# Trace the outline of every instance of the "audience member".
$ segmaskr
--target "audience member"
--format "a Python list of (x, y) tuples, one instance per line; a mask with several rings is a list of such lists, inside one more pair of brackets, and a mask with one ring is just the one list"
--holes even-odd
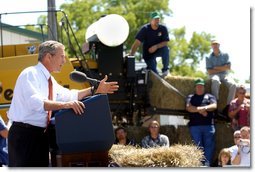
[(227, 148), (223, 148), (220, 152), (218, 156), (218, 165), (219, 167), (223, 167), (227, 165), (231, 165), (231, 154), (229, 149)]
[(150, 122), (149, 127), (149, 132), (150, 134), (144, 137), (141, 142), (141, 145), (143, 148), (158, 147), (164, 146), (169, 147), (169, 140), (167, 136), (159, 133), (160, 129), (160, 127), (159, 123), (155, 120), (154, 120)]
[(8, 164), (8, 157), (7, 144), (8, 130), (1, 116), (0, 117), (0, 167), (4, 166), (2, 165), (7, 166)]
[[(8, 130), (5, 124), (5, 123), (2, 118), (0, 114), (0, 167), (4, 166), (3, 165), (7, 166), (8, 164), (8, 157), (7, 144)], [(0, 84), (0, 97), (1, 99), (1, 94), (3, 89), (2, 86), (1, 81)]]
[(162, 77), (168, 76), (169, 72), (169, 49), (167, 45), (169, 38), (167, 27), (161, 24), (160, 23), (160, 14), (157, 12), (152, 12), (150, 18), (151, 18), (150, 23), (144, 25), (137, 34), (135, 38), (135, 40), (131, 48), (131, 52), (130, 55), (134, 55), (138, 47), (142, 44), (143, 48), (143, 58), (145, 61), (147, 65), (147, 69), (149, 69), (158, 74), (156, 57), (162, 57), (163, 68), (162, 69)]
[(120, 126), (121, 127), (116, 128), (115, 131), (115, 136), (116, 138), (114, 144), (126, 145), (130, 145), (135, 146), (135, 141), (133, 139), (129, 139), (127, 136), (127, 132), (125, 128)]
[(236, 155), (238, 150), (238, 145), (241, 138), (241, 135), (240, 130), (236, 130), (233, 135), (234, 139), (234, 145), (230, 147), (229, 148), (231, 155), (231, 160), (232, 162), (235, 157), (234, 155)]
[(204, 152), (205, 158), (204, 162), (203, 160), (203, 165), (208, 166), (212, 165), (212, 161), (215, 145), (215, 136), (214, 115), (214, 111), (215, 111), (217, 107), (217, 103), (216, 98), (212, 95), (208, 93), (205, 93), (205, 89), (204, 87), (205, 83), (203, 79), (199, 78), (200, 79), (195, 80), (195, 94), (191, 94), (187, 97), (186, 102), (186, 109), (189, 113), (189, 128), (192, 140), (194, 141), (197, 146), (201, 147)]
[(235, 130), (239, 130), (244, 126), (250, 126), (250, 100), (246, 98), (245, 99), (246, 90), (244, 86), (242, 85), (238, 87), (236, 92), (237, 98), (231, 101), (228, 114), (229, 116), (232, 120), (232, 127), (235, 132)]
[(234, 99), (235, 95), (236, 86), (234, 80), (229, 76), (229, 72), (231, 68), (231, 63), (229, 59), (229, 55), (226, 53), (221, 52), (219, 48), (221, 44), (216, 40), (211, 41), (211, 46), (213, 50), (209, 57), (206, 58), (206, 68), (212, 83), (211, 87), (212, 93), (216, 98), (218, 101), (219, 99), (219, 90), (221, 82), (222, 82), (228, 86), (229, 92), (227, 100), (227, 104), (231, 103), (229, 102)]
[(234, 152), (233, 150), (232, 155), (234, 158), (233, 157), (232, 164), (234, 165), (238, 165), (244, 167), (250, 167), (250, 148), (251, 150), (250, 141), (250, 127), (246, 126), (245, 126), (240, 129), (240, 133), (241, 137), (237, 142), (238, 147), (237, 151)]

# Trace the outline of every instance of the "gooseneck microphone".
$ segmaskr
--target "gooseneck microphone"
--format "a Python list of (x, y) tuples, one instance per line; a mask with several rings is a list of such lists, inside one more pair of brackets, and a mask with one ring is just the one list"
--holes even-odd
[(71, 80), (76, 82), (83, 83), (88, 81), (89, 82), (94, 86), (97, 86), (100, 82), (99, 80), (87, 77), (88, 76), (84, 73), (79, 71), (74, 71), (69, 74), (71, 75), (69, 75)]

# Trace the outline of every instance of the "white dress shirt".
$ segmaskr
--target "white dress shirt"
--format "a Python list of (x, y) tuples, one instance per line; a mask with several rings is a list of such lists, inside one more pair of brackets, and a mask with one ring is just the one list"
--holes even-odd
[(38, 62), (38, 64), (34, 66), (29, 67), (23, 70), (20, 74), (17, 80), (15, 85), (13, 97), (10, 108), (8, 112), (8, 117), (11, 121), (27, 123), (36, 126), (45, 128), (47, 125), (47, 112), (44, 108), (44, 100), (48, 100), (48, 95), (49, 91), (48, 86), (48, 80), (50, 76), (53, 84), (53, 101), (61, 101), (65, 102), (74, 100), (78, 100), (78, 90), (70, 90), (62, 86), (57, 83), (53, 76), (51, 76), (49, 72), (42, 63)]

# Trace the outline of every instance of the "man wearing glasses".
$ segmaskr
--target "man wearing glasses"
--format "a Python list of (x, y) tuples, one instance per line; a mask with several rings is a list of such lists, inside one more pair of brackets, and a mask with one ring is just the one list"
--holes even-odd
[(228, 114), (229, 116), (232, 120), (232, 127), (235, 132), (235, 130), (239, 130), (244, 126), (250, 126), (250, 100), (245, 97), (246, 91), (245, 87), (242, 85), (240, 85), (237, 89), (236, 95), (238, 97), (231, 101)]
[(153, 120), (149, 125), (149, 132), (150, 134), (146, 136), (142, 139), (141, 145), (143, 148), (158, 147), (164, 146), (169, 147), (169, 141), (168, 136), (164, 135), (159, 133), (160, 127), (159, 123), (155, 120)]
[(241, 167), (250, 167), (250, 156), (251, 158), (250, 151), (251, 148), (250, 143), (250, 127), (246, 126), (245, 126), (240, 129), (240, 138), (236, 140), (237, 146), (237, 150), (236, 148), (234, 153), (233, 151), (232, 157), (233, 155), (232, 163), (233, 165), (237, 165)]

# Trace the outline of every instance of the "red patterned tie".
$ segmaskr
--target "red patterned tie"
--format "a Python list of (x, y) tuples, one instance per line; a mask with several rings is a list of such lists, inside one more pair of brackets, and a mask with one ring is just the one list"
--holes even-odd
[[(49, 100), (53, 100), (53, 89), (51, 77), (48, 79), (48, 85), (49, 91), (48, 98)], [(48, 115), (47, 126), (49, 124), (51, 117), (52, 111), (48, 111)]]

